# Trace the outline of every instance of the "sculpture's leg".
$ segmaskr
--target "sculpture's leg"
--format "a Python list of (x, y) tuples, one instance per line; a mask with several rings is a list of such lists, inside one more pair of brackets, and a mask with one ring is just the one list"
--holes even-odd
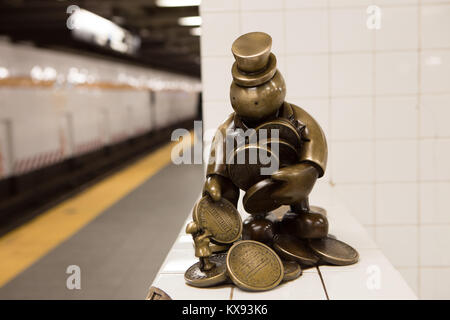
[(281, 229), (282, 233), (290, 234), (299, 238), (306, 239), (322, 238), (327, 236), (328, 232), (328, 220), (326, 216), (320, 213), (313, 212), (310, 210), (308, 198), (307, 198), (297, 203), (291, 205), (291, 211), (284, 215), (281, 224)]
[(200, 269), (206, 271), (213, 269), (215, 266), (216, 265), (212, 262), (208, 260), (210, 259), (207, 257), (200, 257), (199, 259), (201, 264)]
[(275, 226), (274, 222), (266, 218), (267, 213), (260, 213), (262, 214), (252, 215), (243, 222), (243, 226), (242, 239), (245, 240), (253, 240), (258, 241), (264, 243), (268, 245), (272, 245), (274, 234), (275, 236)]

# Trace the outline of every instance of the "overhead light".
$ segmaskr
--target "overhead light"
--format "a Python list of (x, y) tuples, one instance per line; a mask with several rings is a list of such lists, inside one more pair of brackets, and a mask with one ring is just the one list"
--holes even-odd
[(140, 43), (140, 39), (111, 21), (84, 9), (83, 9), (77, 7), (70, 11), (71, 15), (68, 21), (68, 26), (72, 31), (75, 37), (89, 42), (93, 41), (100, 46), (107, 46), (116, 51), (124, 53), (135, 53), (139, 47)]
[(199, 16), (190, 16), (186, 17), (183, 17), (178, 19), (178, 21), (179, 25), (186, 26), (200, 26), (202, 22), (202, 18)]
[(194, 36), (201, 36), (201, 27), (197, 27), (195, 28), (191, 28), (190, 30), (190, 34)]
[(156, 3), (157, 6), (162, 7), (180, 7), (195, 6), (199, 6), (201, 2), (201, 0), (157, 0)]
[(8, 77), (9, 75), (10, 74), (8, 69), (4, 67), (0, 67), (0, 79), (3, 79)]

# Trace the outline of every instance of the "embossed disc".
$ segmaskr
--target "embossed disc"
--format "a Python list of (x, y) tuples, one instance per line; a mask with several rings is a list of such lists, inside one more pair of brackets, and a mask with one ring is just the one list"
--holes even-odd
[(200, 287), (207, 287), (217, 285), (223, 283), (227, 281), (226, 269), (226, 253), (221, 253), (210, 256), (210, 261), (214, 262), (215, 267), (207, 271), (201, 270), (199, 261), (186, 270), (184, 277), (186, 282), (187, 283), (193, 286)]
[(310, 240), (309, 242), (309, 246), (314, 253), (323, 261), (330, 264), (343, 266), (346, 265), (350, 265), (356, 263), (359, 259), (359, 255), (357, 251), (352, 247), (343, 242), (332, 238), (328, 237), (326, 238)]
[(271, 248), (264, 244), (253, 240), (244, 240), (235, 243), (228, 252), (227, 259), (227, 272), (234, 284), (245, 290), (258, 291), (270, 290), (278, 285), (282, 281), (284, 274), (283, 264), (278, 256)]
[[(268, 177), (280, 167), (278, 156), (271, 151), (270, 148), (253, 144), (248, 144), (238, 147), (233, 153), (228, 160), (227, 168), (230, 178), (234, 184), (243, 190), (247, 190), (256, 183)], [(267, 172), (261, 171), (266, 170)]]
[(262, 213), (266, 213), (276, 209), (282, 205), (276, 202), (275, 200), (271, 198), (271, 194), (283, 183), (268, 178), (257, 183), (255, 185), (248, 189), (244, 196), (243, 200), (243, 204), (244, 208), (248, 213), (253, 214)]
[(288, 120), (281, 118), (270, 121), (266, 122), (262, 124), (255, 129), (258, 136), (258, 141), (263, 137), (262, 130), (266, 130), (265, 133), (267, 136), (267, 138), (272, 138), (272, 130), (278, 130), (278, 139), (284, 140), (298, 150), (301, 148), (301, 138), (298, 132), (294, 126)]
[(277, 155), (280, 161), (280, 166), (282, 167), (287, 166), (298, 163), (299, 158), (298, 153), (294, 146), (285, 141), (280, 139), (270, 138), (271, 139), (266, 139), (259, 142), (259, 145), (267, 147), (276, 155)]
[(297, 262), (293, 261), (290, 261), (282, 260), (283, 265), (284, 269), (284, 274), (283, 281), (290, 281), (295, 279), (301, 276), (302, 274), (302, 270), (300, 266)]
[(274, 242), (273, 246), (276, 252), (282, 257), (288, 260), (292, 260), (296, 261), (302, 265), (307, 266), (312, 266), (317, 265), (319, 259), (309, 248), (305, 241), (296, 238), (292, 236), (288, 235), (279, 234), (274, 237)]
[(218, 201), (213, 201), (209, 196), (205, 196), (200, 199), (194, 210), (194, 220), (198, 222), (202, 228), (207, 229), (212, 235), (211, 239), (222, 244), (227, 244), (238, 240), (242, 233), (242, 221), (239, 213), (231, 202), (223, 198)]

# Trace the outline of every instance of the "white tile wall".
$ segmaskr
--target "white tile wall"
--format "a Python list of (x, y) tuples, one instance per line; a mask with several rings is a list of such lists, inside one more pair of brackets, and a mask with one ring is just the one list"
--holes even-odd
[[(450, 79), (450, 19), (450, 0), (283, 0), (279, 1), (237, 0), (232, 1), (208, 0), (202, 7), (202, 14), (228, 14), (230, 19), (225, 29), (219, 22), (206, 18), (204, 28), (214, 24), (202, 40), (205, 125), (213, 128), (232, 111), (228, 101), (228, 87), (231, 80), (230, 71), (232, 60), (229, 50), (236, 33), (259, 30), (268, 32), (273, 38), (275, 52), (287, 85), (287, 100), (304, 108), (317, 118), (327, 135), (329, 144), (329, 162), (326, 177), (335, 186), (333, 195), (341, 198), (359, 221), (372, 233), (383, 250), (407, 280), (410, 286), (423, 298), (450, 298), (450, 228), (450, 211), (447, 199), (450, 192)], [(372, 4), (378, 5), (382, 13), (381, 30), (368, 30), (366, 8)], [(329, 227), (336, 232), (345, 227), (334, 220)]]
[(418, 76), (418, 69), (417, 52), (412, 51), (410, 52), (380, 52), (376, 54), (376, 62), (375, 60), (376, 68), (375, 74), (376, 80), (376, 95), (395, 94), (413, 94), (417, 93), (418, 87), (417, 74)]
[(450, 181), (450, 166), (448, 165), (450, 162), (450, 139), (424, 139), (419, 142), (420, 150), (420, 179), (424, 181)]
[(368, 51), (373, 49), (374, 42), (373, 41), (374, 34), (366, 27), (366, 22), (367, 16), (365, 11), (358, 8), (344, 9), (341, 8), (337, 9), (330, 10), (330, 34), (331, 50), (334, 52), (345, 51), (343, 52), (354, 51)]
[(285, 57), (288, 67), (285, 76), (286, 84), (289, 83), (293, 84), (287, 87), (287, 91), (290, 92), (290, 96), (299, 98), (300, 97), (327, 97), (329, 92), (328, 75), (329, 71), (328, 66), (328, 57), (325, 55), (294, 55)]
[(420, 249), (421, 253), (420, 260), (422, 266), (433, 267), (446, 267), (450, 265), (450, 256), (448, 253), (448, 246), (450, 242), (450, 225), (422, 225), (420, 228)]
[(420, 295), (422, 299), (445, 299), (447, 300), (450, 295), (450, 267), (440, 268), (425, 268), (420, 268)]
[(380, 183), (376, 185), (376, 223), (382, 225), (393, 225), (414, 224), (418, 224), (418, 205), (417, 201), (411, 201), (418, 198), (418, 190), (417, 183)]
[(450, 92), (450, 50), (442, 51), (444, 50), (423, 50), (420, 63), (421, 69), (420, 74), (421, 72), (420, 82), (422, 93), (446, 93)]
[(384, 253), (395, 267), (413, 267), (417, 265), (417, 259), (419, 250), (418, 239), (418, 230), (417, 226), (401, 225), (397, 226), (380, 226), (376, 228), (376, 240), (380, 247)]
[(326, 10), (320, 9), (313, 9), (315, 10), (288, 11), (285, 16), (286, 34), (286, 48), (287, 52), (292, 53), (315, 52), (328, 52), (328, 46), (329, 42), (328, 35), (328, 15)]
[[(245, 33), (249, 32), (260, 31), (265, 32), (272, 35), (273, 42), (272, 43), (272, 52), (276, 55), (285, 54), (285, 40), (284, 15), (282, 11), (277, 11), (271, 9), (267, 11), (241, 11), (241, 33)], [(264, 21), (264, 23), (260, 22)]]
[(331, 116), (332, 140), (351, 140), (358, 139), (367, 140), (373, 138), (373, 112), (372, 99), (369, 97), (364, 97), (360, 98), (335, 98), (331, 100)]
[(419, 268), (415, 267), (409, 268), (401, 267), (397, 267), (398, 270), (411, 288), (414, 292), (418, 292), (419, 288), (418, 286), (419, 272)]
[(331, 180), (335, 183), (365, 183), (374, 181), (374, 159), (373, 154), (374, 152), (373, 143), (369, 141), (367, 142), (352, 141), (340, 142), (337, 141), (330, 144), (330, 151), (333, 155), (331, 160), (332, 174)]
[(418, 118), (418, 112), (419, 108), (416, 96), (395, 96), (389, 97), (382, 96), (376, 97), (375, 104), (375, 135), (377, 139), (396, 139), (405, 138), (416, 139), (418, 132), (417, 124)]
[[(382, 10), (382, 21), (380, 30), (375, 33), (375, 50), (388, 50), (411, 49), (417, 49), (418, 45), (418, 6), (411, 6), (409, 7), (388, 7)], [(388, 1), (391, 3), (394, 1)]]
[[(369, 95), (373, 93), (373, 75), (372, 77), (373, 70), (372, 55), (368, 53), (356, 53), (352, 54), (341, 54), (331, 55), (331, 96)], [(352, 73), (348, 71), (352, 69)]]
[(417, 181), (417, 142), (413, 140), (380, 140), (375, 143), (376, 162), (375, 160), (376, 180), (378, 182)]
[(422, 20), (421, 29), (422, 34), (421, 41), (421, 46), (426, 49), (433, 48), (446, 48), (450, 47), (450, 37), (446, 36), (442, 36), (441, 32), (435, 32), (438, 30), (450, 30), (450, 21), (449, 17), (450, 13), (450, 6), (444, 6), (440, 5), (438, 6), (430, 5), (422, 8), (421, 13), (421, 22)]
[(448, 204), (448, 198), (450, 194), (450, 182), (424, 182), (420, 184), (420, 201), (421, 223), (428, 224), (450, 224), (450, 210)]
[(429, 138), (438, 137), (450, 137), (450, 127), (448, 124), (448, 119), (450, 119), (450, 109), (448, 103), (450, 100), (450, 94), (444, 94), (442, 95), (421, 95), (420, 116), (420, 136)]
[[(223, 56), (232, 55), (229, 43), (233, 41), (239, 36), (239, 24), (240, 18), (238, 12), (205, 12), (202, 16), (202, 22), (204, 26), (202, 34), (203, 39), (201, 49), (202, 56)], [(227, 32), (223, 32), (224, 26), (227, 26)], [(221, 33), (220, 37), (216, 36)]]

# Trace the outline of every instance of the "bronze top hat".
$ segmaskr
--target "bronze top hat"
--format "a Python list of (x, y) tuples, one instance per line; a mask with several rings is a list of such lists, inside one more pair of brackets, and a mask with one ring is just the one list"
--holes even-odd
[(243, 35), (236, 39), (232, 45), (232, 52), (236, 60), (232, 67), (232, 72), (233, 80), (239, 85), (247, 87), (257, 86), (272, 79), (276, 72), (276, 59), (275, 54), (271, 53), (272, 39), (268, 34), (261, 32), (252, 32)]

